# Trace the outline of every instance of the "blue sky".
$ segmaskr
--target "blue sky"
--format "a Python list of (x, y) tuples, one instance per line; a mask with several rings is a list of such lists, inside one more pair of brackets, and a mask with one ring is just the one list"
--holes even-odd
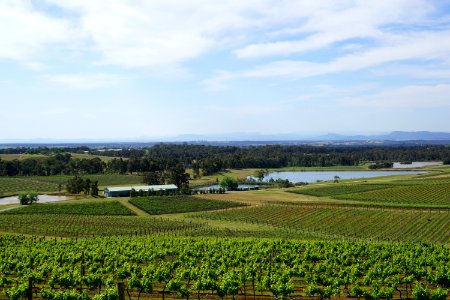
[(107, 1), (79, 0), (0, 0), (0, 140), (45, 138), (62, 139), (109, 139), (172, 136), (182, 134), (219, 134), (232, 132), (289, 133), (378, 133), (396, 130), (416, 131), (420, 130), (450, 131), (450, 1), (393, 0), (387, 1), (236, 0), (222, 1), (200, 0), (111, 0)]

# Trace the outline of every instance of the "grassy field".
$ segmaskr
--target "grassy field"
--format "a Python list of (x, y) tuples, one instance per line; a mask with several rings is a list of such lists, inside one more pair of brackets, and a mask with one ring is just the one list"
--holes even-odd
[(257, 169), (237, 169), (227, 170), (213, 175), (203, 176), (197, 179), (193, 179), (193, 173), (191, 169), (186, 170), (190, 175), (191, 176), (190, 185), (194, 187), (205, 185), (211, 185), (216, 184), (216, 182), (221, 180), (222, 178), (226, 176), (238, 179), (243, 179), (249, 176), (254, 175)]
[[(116, 185), (125, 185), (138, 184), (142, 184), (142, 177), (137, 175), (119, 174), (85, 174), (80, 176), (83, 178), (88, 178), (92, 181), (98, 181), (99, 186)], [(54, 183), (66, 184), (68, 179), (73, 178), (73, 176), (69, 175), (61, 175), (57, 176), (41, 176), (29, 177), (32, 179), (38, 180), (38, 181)]]
[(358, 171), (369, 170), (369, 165), (367, 164), (363, 164), (365, 165), (351, 166), (340, 166), (320, 167), (288, 167), (272, 169), (268, 169), (268, 171), (278, 172), (283, 171)]
[(177, 196), (156, 196), (136, 198), (131, 198), (129, 202), (144, 211), (151, 215), (181, 213), (188, 212), (205, 211), (230, 208), (241, 206), (243, 205), (239, 203), (206, 199), (198, 198), (194, 196), (188, 196), (181, 195)]
[(0, 159), (7, 161), (17, 160), (32, 159), (40, 159), (48, 157), (47, 155), (41, 154), (0, 154)]
[[(80, 153), (70, 153), (72, 157), (73, 158), (82, 159), (86, 159), (99, 158), (104, 162), (108, 162), (114, 159), (116, 157), (105, 156), (99, 155), (95, 155)], [(127, 160), (129, 158), (122, 158), (123, 160)]]

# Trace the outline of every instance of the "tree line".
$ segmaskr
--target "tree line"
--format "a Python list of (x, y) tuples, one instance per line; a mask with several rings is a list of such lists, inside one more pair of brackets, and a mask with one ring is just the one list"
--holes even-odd
[[(24, 148), (2, 149), (2, 153), (24, 152), (38, 154), (45, 154), (49, 156), (16, 160), (0, 160), (0, 176), (38, 176), (85, 174), (116, 173), (143, 174), (152, 173), (153, 178), (148, 179), (149, 183), (165, 182), (164, 177), (180, 164), (182, 168), (191, 168), (195, 177), (214, 174), (225, 169), (248, 168), (312, 167), (347, 166), (353, 166), (368, 162), (382, 163), (387, 165), (394, 161), (443, 161), (450, 164), (450, 147), (437, 145), (429, 146), (388, 146), (286, 146), (276, 145), (243, 147), (227, 146), (220, 146), (160, 144), (148, 148), (136, 149), (109, 150), (105, 149), (101, 151), (85, 147), (81, 148), (38, 148), (33, 150)], [(115, 157), (106, 162), (97, 157), (89, 158), (74, 158), (65, 150)]]
[(100, 154), (120, 158), (127, 158), (135, 161), (140, 158), (164, 159), (164, 160), (176, 158), (192, 169), (194, 174), (205, 175), (211, 175), (224, 169), (237, 168), (256, 168), (303, 167), (355, 166), (367, 162), (421, 161), (450, 161), (450, 147), (446, 146), (351, 146), (286, 146), (276, 145), (241, 147), (231, 146), (213, 146), (181, 144), (159, 144), (148, 148), (138, 149), (125, 149), (118, 151), (89, 151), (94, 154)]
[(96, 157), (89, 159), (84, 159), (72, 158), (70, 153), (63, 153), (65, 154), (58, 153), (58, 154), (46, 157), (30, 158), (20, 160), (16, 159), (12, 160), (2, 160), (0, 157), (0, 176), (44, 176), (61, 175), (84, 174), (95, 174), (104, 173), (106, 170), (106, 165), (101, 159)]

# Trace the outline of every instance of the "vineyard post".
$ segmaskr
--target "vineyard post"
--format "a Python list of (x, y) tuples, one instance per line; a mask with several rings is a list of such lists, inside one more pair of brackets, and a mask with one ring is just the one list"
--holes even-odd
[(124, 291), (125, 291), (124, 287), (124, 283), (123, 282), (119, 282), (117, 283), (118, 295), (118, 300), (125, 300), (125, 295)]
[(28, 277), (28, 282), (27, 297), (28, 300), (32, 300), (32, 285), (33, 287), (32, 277), (30, 277), (32, 276)]

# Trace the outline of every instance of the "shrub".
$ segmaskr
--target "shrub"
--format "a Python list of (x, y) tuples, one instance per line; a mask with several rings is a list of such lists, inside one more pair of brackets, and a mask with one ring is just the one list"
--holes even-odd
[(26, 192), (18, 194), (18, 198), (19, 200), (21, 205), (30, 205), (33, 203), (38, 201), (39, 199), (38, 194), (34, 192)]

